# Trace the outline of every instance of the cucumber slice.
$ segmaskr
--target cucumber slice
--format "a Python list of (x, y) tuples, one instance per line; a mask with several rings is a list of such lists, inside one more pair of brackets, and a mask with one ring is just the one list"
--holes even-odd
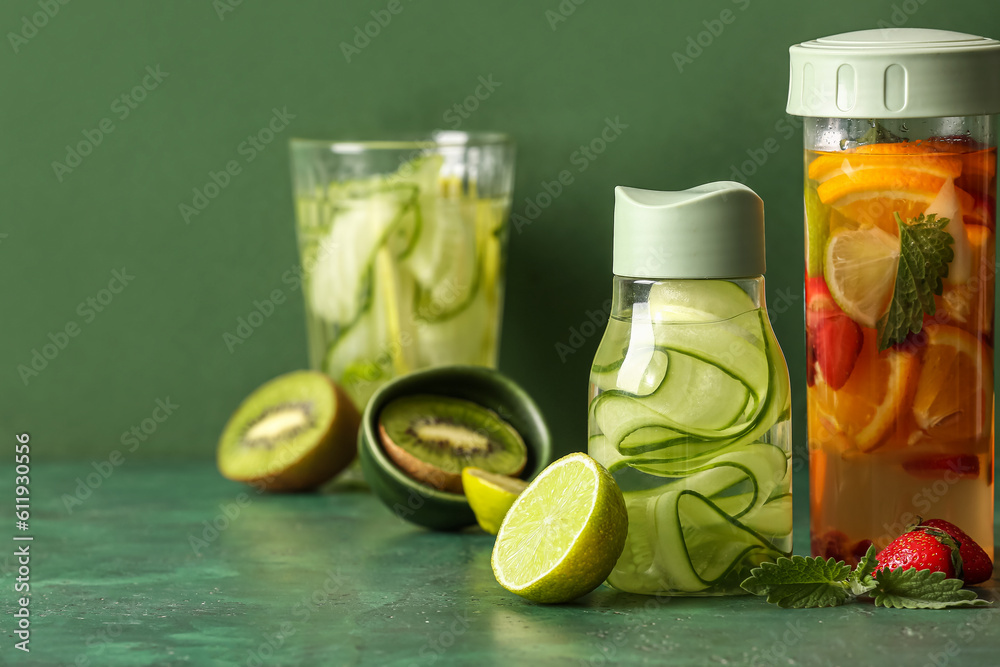
[(623, 456), (608, 440), (604, 435), (599, 434), (590, 436), (588, 443), (588, 451), (591, 456), (602, 463), (609, 471), (613, 473), (626, 466), (627, 457)]
[(415, 326), (420, 343), (418, 351), (418, 362), (421, 367), (457, 363), (486, 365), (491, 362), (495, 331), (498, 326), (496, 309), (491, 309), (482, 293), (481, 293), (462, 308), (451, 315), (450, 319), (438, 322), (431, 322), (418, 318)]
[(476, 214), (476, 201), (465, 199), (424, 198), (424, 213), (423, 228), (406, 265), (417, 283), (415, 311), (420, 318), (427, 321), (442, 321), (450, 318), (468, 306), (479, 286), (481, 257), (477, 243)]
[(723, 370), (747, 385), (759, 400), (767, 389), (769, 370), (765, 344), (764, 314), (759, 310), (754, 310), (720, 322), (685, 324), (661, 324), (654, 327), (656, 345), (664, 349), (677, 351), (697, 357)]
[[(660, 462), (656, 470), (656, 475), (676, 480), (644, 493), (653, 495), (679, 489), (692, 489), (712, 499), (737, 518), (757, 509), (774, 494), (788, 474), (788, 459), (783, 450), (775, 445), (763, 442), (756, 442), (748, 445), (732, 444), (704, 455), (688, 456)], [(625, 457), (619, 454), (627, 465), (645, 470), (643, 466), (637, 464), (638, 457)], [(731, 492), (738, 487), (740, 493)]]
[(673, 280), (658, 282), (651, 286), (648, 297), (651, 312), (655, 314), (655, 321), (667, 323), (684, 322), (710, 322), (728, 319), (749, 311), (755, 310), (755, 305), (749, 296), (735, 283), (717, 280)]
[[(668, 358), (668, 351), (652, 347), (641, 350), (634, 349), (629, 357), (624, 356), (602, 371), (595, 365), (591, 374), (591, 383), (604, 392), (619, 389), (636, 396), (646, 396), (655, 391), (663, 382), (667, 374)], [(629, 381), (625, 379), (630, 375), (635, 379)]]
[(669, 369), (659, 387), (651, 395), (643, 397), (617, 390), (603, 392), (592, 402), (592, 413), (598, 427), (617, 445), (629, 434), (641, 427), (654, 426), (707, 439), (726, 437), (746, 429), (746, 424), (735, 424), (744, 413), (750, 394), (749, 388), (716, 366), (679, 352), (670, 352), (668, 364)]
[(792, 532), (792, 496), (789, 492), (772, 498), (758, 508), (748, 513), (741, 518), (743, 524), (752, 530), (764, 535), (772, 535), (778, 537), (789, 537)]
[(370, 293), (371, 268), (376, 254), (386, 240), (406, 218), (407, 207), (413, 198), (413, 187), (404, 185), (340, 202), (341, 210), (335, 215), (329, 235), (318, 245), (312, 267), (306, 266), (310, 302), (314, 313), (331, 324), (345, 326), (355, 320), (368, 305), (367, 297)]
[(710, 499), (695, 491), (688, 489), (635, 497), (625, 494), (630, 520), (630, 528), (624, 551), (608, 581), (613, 587), (632, 592), (667, 591), (697, 593), (713, 587), (728, 592), (739, 592), (739, 583), (754, 566), (789, 553), (774, 546), (770, 540), (729, 515)]
[[(713, 594), (742, 592), (739, 585), (753, 567), (788, 553), (791, 537), (790, 465), (787, 450), (787, 422), (790, 411), (787, 371), (767, 319), (738, 285), (721, 281), (673, 281), (654, 284), (648, 297), (651, 312), (633, 309), (633, 322), (611, 336), (612, 323), (602, 349), (613, 350), (627, 337), (629, 343), (617, 354), (599, 353), (591, 374), (594, 396), (590, 405), (590, 452), (616, 475), (626, 492), (630, 529), (624, 553), (607, 581), (623, 591)], [(642, 372), (631, 371), (631, 380), (621, 381), (631, 359)]]

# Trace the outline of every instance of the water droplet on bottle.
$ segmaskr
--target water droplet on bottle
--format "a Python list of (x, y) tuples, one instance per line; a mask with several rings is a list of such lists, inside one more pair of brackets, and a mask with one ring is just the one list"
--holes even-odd
[(908, 128), (905, 122), (901, 124), (901, 131), (904, 132), (908, 132)]

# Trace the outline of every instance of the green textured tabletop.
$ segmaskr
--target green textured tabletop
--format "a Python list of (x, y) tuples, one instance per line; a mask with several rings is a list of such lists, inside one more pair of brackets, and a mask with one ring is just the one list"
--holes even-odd
[[(447, 534), (427, 532), (397, 519), (369, 493), (347, 485), (319, 495), (266, 496), (220, 478), (211, 464), (134, 464), (126, 461), (94, 487), (94, 464), (38, 464), (32, 471), (32, 512), (29, 530), (31, 561), (31, 652), (14, 650), (12, 593), (5, 596), (7, 613), (0, 664), (35, 665), (494, 665), (534, 664), (813, 665), (996, 665), (1000, 638), (997, 608), (932, 611), (887, 610), (860, 603), (833, 609), (782, 610), (756, 598), (658, 598), (621, 594), (604, 587), (573, 604), (543, 607), (525, 602), (496, 585), (489, 564), (492, 537), (478, 532)], [(9, 547), (0, 558), (8, 593), (17, 567)], [(796, 517), (796, 551), (803, 554), (807, 535), (804, 511)], [(10, 496), (12, 479), (0, 482), (0, 495)], [(804, 499), (804, 474), (796, 486)]]

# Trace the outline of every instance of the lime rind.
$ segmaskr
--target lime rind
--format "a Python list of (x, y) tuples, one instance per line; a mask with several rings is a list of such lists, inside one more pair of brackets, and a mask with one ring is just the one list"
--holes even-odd
[(814, 277), (823, 275), (824, 267), (824, 253), (829, 235), (830, 219), (830, 207), (822, 202), (815, 188), (809, 186), (807, 181), (804, 194), (805, 231), (806, 237), (806, 267), (807, 277)]
[(494, 548), (491, 561), (496, 580), (506, 589), (534, 602), (553, 603), (570, 601), (593, 590), (609, 575), (622, 551), (628, 530), (628, 518), (622, 493), (608, 471), (587, 454), (575, 453), (562, 458), (546, 468), (514, 502), (502, 524)]
[(463, 490), (480, 527), (486, 532), (496, 535), (505, 516), (519, 495), (528, 486), (526, 481), (494, 473), (476, 467), (467, 467), (462, 470)]

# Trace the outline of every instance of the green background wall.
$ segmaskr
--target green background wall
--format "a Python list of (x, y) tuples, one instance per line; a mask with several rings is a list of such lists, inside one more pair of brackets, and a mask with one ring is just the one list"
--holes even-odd
[[(499, 84), (460, 127), (508, 131), (519, 144), (514, 210), (519, 213), (564, 168), (576, 178), (531, 225), (512, 235), (500, 366), (534, 394), (548, 416), (561, 452), (585, 448), (586, 373), (600, 335), (586, 336), (578, 350), (561, 360), (555, 345), (581, 343), (571, 336), (610, 295), (613, 186), (679, 189), (740, 174), (764, 198), (767, 213), (768, 295), (777, 334), (791, 365), (796, 401), (796, 451), (803, 453), (801, 137), (784, 113), (788, 45), (825, 34), (890, 25), (933, 27), (1000, 36), (1000, 10), (994, 0), (842, 0), (834, 4), (783, 0), (712, 0), (701, 2), (574, 0), (527, 2), (399, 0), (402, 10), (348, 61), (340, 47), (390, 2), (221, 0), (192, 3), (6, 1), (0, 5), (3, 144), (0, 161), (4, 195), (0, 235), (0, 350), (0, 433), (29, 430), (39, 457), (96, 459), (120, 448), (122, 434), (152, 415), (159, 399), (178, 406), (128, 458), (211, 457), (224, 420), (244, 395), (269, 377), (306, 365), (302, 300), (280, 278), (296, 262), (287, 145), (290, 137), (373, 138), (387, 133), (453, 126), (444, 114), (474, 93), (482, 76)], [(232, 354), (222, 337), (276, 288), (289, 298)], [(187, 225), (178, 209), (233, 159), (242, 171)], [(599, 135), (608, 118), (628, 126), (582, 173), (570, 155)], [(276, 108), (295, 117), (251, 162), (239, 145), (266, 125)], [(41, 372), (23, 381), (18, 371), (51, 336), (66, 344)], [(89, 136), (100, 143), (78, 163), (66, 151)], [(104, 292), (115, 270), (135, 277), (118, 293)], [(120, 98), (145, 80), (149, 89), (131, 109)], [(37, 31), (25, 24), (46, 5), (53, 16), (36, 15)], [(687, 51), (691, 61), (678, 65), (673, 54)]]

